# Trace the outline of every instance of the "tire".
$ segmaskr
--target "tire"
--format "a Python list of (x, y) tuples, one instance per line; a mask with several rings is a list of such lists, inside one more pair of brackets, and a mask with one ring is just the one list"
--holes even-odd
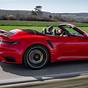
[(27, 50), (24, 56), (24, 63), (26, 66), (31, 68), (32, 69), (36, 69), (34, 70), (40, 69), (47, 65), (49, 59), (49, 55), (48, 51), (45, 47), (38, 45), (36, 45), (32, 47)]

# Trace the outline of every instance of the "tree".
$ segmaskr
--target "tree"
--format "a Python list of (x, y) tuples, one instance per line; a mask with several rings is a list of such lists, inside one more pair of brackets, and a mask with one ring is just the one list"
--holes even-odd
[(32, 10), (31, 12), (33, 16), (34, 15), (37, 16), (37, 13), (36, 12)]
[(32, 9), (32, 15), (34, 15), (38, 16), (42, 15), (42, 6), (35, 6), (34, 11)]
[(40, 11), (41, 13), (42, 6), (37, 6), (34, 8), (36, 12)]

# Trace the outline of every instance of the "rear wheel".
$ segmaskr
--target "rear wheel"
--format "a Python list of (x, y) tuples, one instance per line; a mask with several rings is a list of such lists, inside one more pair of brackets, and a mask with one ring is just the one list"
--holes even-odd
[(24, 63), (25, 65), (30, 67), (32, 69), (39, 69), (43, 67), (47, 64), (49, 59), (49, 55), (48, 51), (45, 47), (37, 45), (35, 46), (34, 46), (30, 48), (26, 51), (24, 59)]

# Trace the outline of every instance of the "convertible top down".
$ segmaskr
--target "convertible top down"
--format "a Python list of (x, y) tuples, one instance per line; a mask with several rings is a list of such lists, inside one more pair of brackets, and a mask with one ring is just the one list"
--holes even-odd
[(24, 65), (28, 66), (33, 69), (39, 69), (43, 67), (49, 62), (67, 61), (80, 60), (88, 60), (88, 37), (87, 33), (83, 31), (75, 26), (71, 24), (61, 24), (60, 26), (59, 24), (57, 29), (53, 29), (53, 27), (52, 27), (45, 29), (41, 32), (39, 32), (35, 30), (21, 29), (23, 30), (19, 29), (12, 30), (8, 32), (3, 30), (0, 30), (0, 61), (2, 62), (18, 64), (26, 64)]

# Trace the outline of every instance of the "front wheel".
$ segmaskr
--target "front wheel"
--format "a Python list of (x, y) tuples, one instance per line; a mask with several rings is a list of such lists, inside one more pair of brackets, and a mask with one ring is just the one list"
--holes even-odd
[(32, 69), (39, 69), (43, 67), (47, 64), (49, 59), (49, 55), (48, 51), (45, 47), (37, 45), (35, 46), (34, 46), (28, 49), (25, 54), (24, 59), (24, 63), (25, 65), (30, 67)]

